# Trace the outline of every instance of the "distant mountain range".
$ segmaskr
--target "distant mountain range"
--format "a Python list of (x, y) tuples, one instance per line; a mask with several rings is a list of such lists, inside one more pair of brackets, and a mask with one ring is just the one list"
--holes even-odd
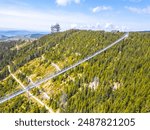
[(5, 41), (18, 40), (22, 39), (22, 40), (37, 39), (41, 37), (46, 34), (49, 34), (46, 32), (37, 32), (31, 31), (19, 30), (15, 30), (1, 31), (0, 29), (0, 41)]

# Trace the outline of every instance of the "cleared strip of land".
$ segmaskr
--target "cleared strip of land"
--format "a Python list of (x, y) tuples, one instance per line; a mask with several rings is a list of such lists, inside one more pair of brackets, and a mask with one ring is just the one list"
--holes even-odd
[[(8, 66), (8, 70), (9, 70), (11, 76), (20, 84), (23, 89), (26, 90), (26, 91), (29, 96), (31, 97), (41, 105), (45, 107), (50, 113), (54, 113), (52, 109), (50, 108), (40, 100), (36, 97), (30, 92), (28, 90), (27, 91), (26, 88), (21, 81), (12, 73), (11, 74), (10, 66)], [(34, 85), (34, 84), (33, 83), (33, 85)]]
[(6, 102), (7, 101), (21, 94), (34, 88), (51, 79), (60, 75), (61, 74), (62, 74), (70, 70), (71, 69), (72, 69), (81, 64), (89, 60), (98, 55), (107, 50), (113, 46), (117, 44), (129, 36), (129, 33), (128, 32), (126, 33), (120, 38), (106, 47), (101, 50), (98, 51), (93, 54), (74, 64), (69, 67), (66, 68), (51, 75), (50, 75), (43, 79), (39, 80), (33, 84), (32, 85), (28, 85), (25, 89), (21, 90), (18, 91), (12, 94), (5, 97), (3, 97), (0, 99), (0, 103)]

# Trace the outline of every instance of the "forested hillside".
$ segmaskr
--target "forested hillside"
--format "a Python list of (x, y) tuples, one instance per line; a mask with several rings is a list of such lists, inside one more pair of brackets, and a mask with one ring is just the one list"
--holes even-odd
[[(32, 90), (31, 93), (55, 112), (83, 112), (87, 113), (90, 112), (150, 112), (150, 45), (150, 33), (138, 32), (131, 32), (128, 38), (101, 54), (71, 70), (47, 82)], [(73, 30), (57, 33), (47, 35), (35, 41), (31, 42), (20, 41), (12, 42), (0, 42), (0, 98), (10, 94), (18, 90), (23, 89), (21, 85), (13, 78), (12, 74), (18, 78), (22, 84), (26, 86), (46, 77), (71, 65), (105, 47), (120, 38), (124, 33), (119, 32), (117, 33), (98, 31)], [(36, 101), (27, 92), (4, 103), (0, 104), (0, 112), (48, 112), (47, 108)]]

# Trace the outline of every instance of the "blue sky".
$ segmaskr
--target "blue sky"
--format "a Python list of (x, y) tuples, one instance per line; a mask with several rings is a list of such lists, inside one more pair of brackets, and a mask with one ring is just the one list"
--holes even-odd
[(74, 28), (87, 29), (102, 30), (106, 30), (108, 31), (117, 29), (118, 30), (124, 31), (150, 30), (150, 0), (0, 0), (0, 29), (17, 29), (41, 31), (49, 31), (52, 24), (59, 23), (63, 31), (64, 30)]

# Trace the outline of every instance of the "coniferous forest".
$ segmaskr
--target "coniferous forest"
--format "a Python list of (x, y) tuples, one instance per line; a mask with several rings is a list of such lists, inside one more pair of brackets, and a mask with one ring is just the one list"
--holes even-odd
[[(130, 32), (129, 37), (119, 43), (108, 50), (88, 61), (71, 70), (52, 79), (29, 91), (40, 100), (55, 112), (76, 113), (80, 112), (83, 113), (127, 113), (143, 113), (150, 112), (150, 32)], [(55, 33), (43, 36), (42, 38), (32, 41), (25, 41), (21, 40), (17, 41), (0, 42), (0, 98), (4, 97), (17, 91), (24, 88), (13, 78), (12, 74), (16, 76), (24, 86), (31, 84), (47, 76), (63, 69), (83, 59), (99, 50), (104, 48), (121, 37), (125, 33), (121, 32), (90, 31), (84, 30), (67, 30), (69, 31)], [(24, 113), (28, 112), (35, 113), (42, 113), (49, 112), (45, 106), (37, 102), (31, 95), (24, 93), (4, 103), (0, 104), (0, 113)], [(9, 65), (11, 72), (9, 70)]]

